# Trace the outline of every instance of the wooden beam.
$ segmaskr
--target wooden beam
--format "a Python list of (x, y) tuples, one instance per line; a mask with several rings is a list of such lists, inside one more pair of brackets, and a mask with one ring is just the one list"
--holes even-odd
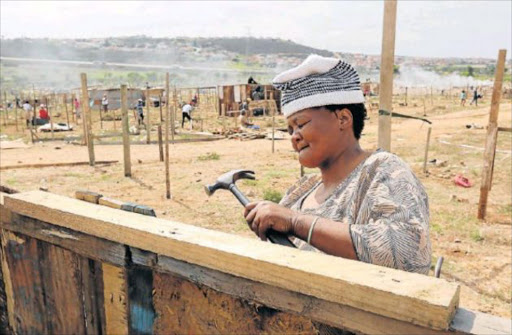
[(506, 55), (506, 49), (499, 50), (499, 51), (495, 74), (495, 77), (489, 119), (484, 155), (484, 162), (482, 172), (482, 177), (480, 189), (480, 194), (477, 217), (481, 220), (485, 219), (487, 207), (488, 194), (491, 188), (494, 159), (496, 148), (498, 129), (497, 123), (500, 103)]
[(151, 129), (150, 114), (150, 104), (149, 93), (149, 89), (146, 89), (146, 108), (147, 112), (146, 119), (146, 143), (149, 144), (151, 143), (150, 136)]
[(128, 289), (126, 279), (126, 269), (105, 263), (104, 263), (102, 265), (103, 272), (104, 296), (105, 321), (106, 334), (129, 334), (128, 327)]
[(391, 123), (392, 103), (393, 81), (394, 54), (395, 50), (395, 36), (396, 20), (397, 4), (396, 0), (386, 0), (384, 4), (383, 34), (382, 41), (380, 76), (379, 109), (389, 112), (389, 115), (379, 115), (378, 132), (378, 146), (387, 151), (391, 151)]
[(4, 196), (5, 207), (14, 212), (46, 222), (145, 250), (241, 277), (359, 309), (387, 317), (435, 329), (447, 329), (458, 305), (459, 286), (444, 280), (372, 265), (317, 253), (301, 251), (242, 237), (233, 238), (233, 235), (155, 218), (120, 211), (45, 192), (35, 191)]
[[(4, 166), (0, 166), (0, 171), (3, 170), (13, 169), (32, 168), (56, 167), (68, 166), (72, 166), (87, 165), (90, 163), (88, 162), (63, 162), (59, 163), (52, 163), (30, 164), (23, 164)], [(98, 165), (103, 164), (114, 164), (119, 162), (116, 160), (112, 160), (110, 161), (97, 161), (94, 163)]]

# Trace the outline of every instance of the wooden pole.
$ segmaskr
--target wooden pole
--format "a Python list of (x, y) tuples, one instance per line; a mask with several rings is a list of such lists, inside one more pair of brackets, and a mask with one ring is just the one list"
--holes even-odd
[(15, 93), (14, 105), (15, 111), (15, 125), (17, 133), (19, 129), (18, 126), (18, 115), (17, 111), (18, 107), (17, 96)]
[(408, 100), (408, 87), (405, 87), (405, 103), (406, 107), (408, 103), (407, 98)]
[(63, 98), (64, 100), (64, 105), (66, 114), (66, 118), (68, 126), (70, 125), (68, 109), (67, 102), (67, 94), (64, 94)]
[(499, 51), (496, 69), (489, 119), (487, 130), (486, 144), (484, 151), (484, 162), (482, 172), (482, 178), (480, 190), (480, 196), (478, 210), (478, 219), (485, 220), (487, 206), (488, 194), (491, 187), (492, 180), (492, 176), (498, 129), (497, 123), (500, 103), (506, 54), (506, 49), (499, 50)]
[(177, 110), (177, 91), (176, 86), (174, 86), (173, 103), (173, 111), (172, 111), (170, 120), (171, 122), (171, 138), (174, 144), (175, 126), (175, 122)]
[(161, 125), (163, 120), (162, 105), (162, 93), (160, 93), (159, 98), (159, 105), (160, 119), (160, 123)]
[(78, 124), (78, 118), (77, 120), (76, 115), (75, 100), (76, 97), (74, 93), (73, 93), (71, 97), (71, 109), (73, 121), (74, 123)]
[(169, 165), (169, 139), (170, 105), (169, 103), (170, 99), (169, 73), (166, 73), (166, 115), (165, 120), (166, 124), (165, 135), (165, 167), (166, 189), (166, 198), (169, 199), (171, 198), (170, 184)]
[[(276, 152), (275, 151), (275, 115), (275, 108), (272, 108), (272, 153)], [(273, 92), (270, 92), (270, 99), (273, 100)]]
[[(52, 112), (49, 105), (50, 105), (49, 102), (48, 97), (45, 97), (45, 101), (47, 110), (50, 120), (51, 131), (51, 135), (52, 141), (54, 138), (54, 130), (53, 121)], [(50, 101), (51, 103), (51, 100)]]
[(396, 20), (397, 4), (396, 0), (386, 0), (384, 4), (383, 36), (382, 41), (381, 63), (380, 72), (380, 83), (379, 106), (380, 110), (387, 111), (387, 115), (379, 115), (378, 138), (378, 146), (383, 149), (389, 151), (391, 150), (391, 124), (392, 102), (393, 80), (394, 55), (395, 47), (395, 38)]
[(92, 129), (92, 119), (91, 112), (89, 108), (89, 99), (87, 87), (87, 77), (86, 73), (81, 73), (82, 104), (83, 121), (86, 125), (85, 127), (89, 157), (89, 164), (94, 167), (95, 163), (95, 159)]
[(304, 170), (304, 166), (302, 165), (300, 165), (300, 177), (303, 177), (305, 173)]
[(5, 89), (4, 92), (4, 126), (8, 125), (7, 124), (7, 109), (8, 111), (7, 104), (7, 97)]
[(122, 122), (123, 144), (124, 168), (124, 177), (131, 177), (131, 157), (130, 150), (129, 127), (128, 107), (127, 94), (127, 84), (123, 84), (121, 87), (121, 104)]
[(162, 135), (162, 126), (160, 123), (157, 128), (158, 134), (159, 155), (159, 158), (162, 163), (164, 160), (163, 142)]
[(426, 174), (427, 172), (427, 167), (428, 153), (430, 140), (431, 132), (432, 127), (429, 127), (428, 130), (427, 135), (427, 139), (425, 149), (424, 161), (423, 168), (423, 173)]
[(150, 134), (151, 130), (150, 113), (150, 104), (149, 93), (149, 89), (146, 89), (146, 107), (147, 111), (146, 120), (146, 143), (149, 144), (150, 144)]
[(102, 123), (103, 119), (102, 114), (102, 110), (103, 106), (101, 102), (100, 102), (98, 106), (99, 106), (100, 123), (100, 128), (103, 129), (103, 125)]

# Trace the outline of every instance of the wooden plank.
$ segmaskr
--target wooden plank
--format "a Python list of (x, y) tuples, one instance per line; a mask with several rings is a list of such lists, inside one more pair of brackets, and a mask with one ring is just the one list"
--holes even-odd
[(98, 202), (100, 205), (107, 206), (111, 208), (121, 209), (121, 208), (124, 203), (123, 201), (107, 197), (101, 197)]
[(51, 333), (46, 320), (45, 305), (45, 300), (41, 278), (38, 250), (37, 240), (18, 234), (3, 230), (1, 231), (2, 249), (4, 250), (8, 269), (10, 274), (10, 281), (12, 285), (12, 300), (7, 304), (13, 307), (9, 309), (11, 325), (15, 332), (21, 334), (44, 334)]
[(158, 334), (164, 333), (193, 334), (257, 334), (261, 333), (280, 334), (292, 333), (297, 334), (313, 334), (317, 333), (312, 323), (309, 319), (274, 310), (268, 307), (256, 305), (190, 282), (186, 280), (170, 275), (156, 272), (154, 276), (154, 282), (155, 292), (154, 299), (157, 316), (155, 321), (154, 332)]
[[(4, 243), (2, 242), (4, 239), (3, 235), (3, 231), (0, 231), (0, 301), (0, 333), (4, 334), (8, 334), (13, 333), (14, 319), (14, 310), (13, 291), (10, 272), (8, 265), (6, 256), (6, 252), (3, 247)], [(1, 211), (4, 211), (3, 206), (0, 206)]]
[(126, 274), (125, 269), (106, 263), (102, 263), (103, 276), (104, 294), (105, 324), (106, 334), (128, 334), (128, 302), (127, 295)]
[(58, 334), (84, 334), (86, 329), (85, 322), (85, 314), (83, 302), (81, 276), (79, 261), (80, 256), (64, 249), (44, 242), (40, 242), (40, 255), (42, 287), (43, 287), (45, 296), (45, 302), (44, 309), (47, 316), (49, 333)]
[[(13, 169), (30, 168), (38, 168), (51, 167), (74, 166), (87, 165), (90, 163), (88, 162), (63, 162), (59, 163), (52, 163), (30, 164), (22, 164), (6, 166), (0, 166), (0, 171), (3, 170)], [(118, 160), (109, 160), (107, 161), (98, 161), (94, 163), (98, 165), (101, 164), (113, 164), (118, 163)]]
[(384, 10), (383, 29), (380, 76), (379, 109), (390, 113), (387, 115), (379, 115), (378, 132), (378, 146), (387, 151), (391, 151), (391, 121), (392, 103), (393, 81), (394, 54), (395, 50), (395, 36), (396, 24), (397, 0), (388, 0), (384, 2)]
[(85, 316), (86, 334), (105, 334), (105, 317), (103, 293), (103, 275), (101, 266), (101, 262), (97, 262), (80, 256), (79, 261), (82, 290), (83, 302)]
[[(135, 266), (128, 269), (128, 288), (130, 321), (129, 334), (153, 334), (153, 324), (155, 317), (155, 310), (153, 306), (153, 273), (151, 269), (144, 267)], [(194, 308), (192, 305), (190, 308)]]
[(458, 333), (468, 334), (491, 335), (501, 335), (512, 334), (512, 321), (506, 318), (502, 318), (495, 316), (478, 312), (474, 312), (463, 308), (459, 308), (456, 313), (450, 328)]
[[(223, 293), (245, 300), (256, 302), (275, 309), (296, 314), (338, 328), (358, 333), (369, 334), (440, 334), (444, 332), (421, 327), (405, 322), (399, 321), (323, 300), (310, 296), (298, 293), (224, 273), (164, 256), (157, 256), (153, 253), (147, 252), (134, 248), (130, 248), (133, 263), (153, 267), (159, 272), (172, 274)], [(162, 324), (161, 319), (155, 324)], [(161, 311), (160, 306), (156, 311)], [(157, 303), (155, 299), (155, 307)]]
[(75, 193), (75, 198), (81, 200), (89, 202), (94, 204), (98, 204), (99, 200), (102, 196), (101, 194), (94, 192), (83, 190), (77, 190)]
[(12, 213), (10, 221), (6, 221), (2, 220), (0, 224), (2, 228), (19, 233), (56, 245), (74, 252), (78, 254), (95, 260), (109, 263), (121, 266), (125, 265), (125, 247), (117, 243), (85, 234), (69, 229), (52, 225), (33, 218), (22, 216), (16, 213)]
[(322, 254), (295, 250), (259, 241), (201, 228), (113, 209), (41, 191), (34, 191), (5, 196), (5, 206), (12, 211), (57, 225), (180, 260), (274, 286), (396, 319), (435, 329), (447, 329), (458, 304), (459, 294), (459, 285), (439, 279)]

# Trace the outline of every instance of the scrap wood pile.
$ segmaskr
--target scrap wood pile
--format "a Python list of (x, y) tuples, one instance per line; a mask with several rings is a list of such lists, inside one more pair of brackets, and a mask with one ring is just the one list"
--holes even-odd
[(248, 140), (261, 139), (266, 137), (266, 134), (256, 131), (248, 129), (232, 128), (230, 128), (225, 130), (219, 129), (213, 132), (213, 134), (222, 135), (228, 138), (229, 139), (237, 139), (243, 141)]

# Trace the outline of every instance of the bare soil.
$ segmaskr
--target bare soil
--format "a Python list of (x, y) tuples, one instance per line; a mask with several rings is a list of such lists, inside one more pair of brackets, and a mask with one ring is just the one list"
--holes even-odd
[[(441, 276), (462, 286), (461, 307), (511, 318), (512, 205), (511, 158), (511, 133), (499, 132), (492, 189), (489, 198), (487, 220), (482, 222), (476, 218), (489, 107), (489, 103), (479, 106), (458, 107), (456, 101), (438, 97), (433, 105), (426, 108), (427, 118), (433, 122), (428, 160), (436, 159), (439, 164), (427, 164), (429, 174), (422, 173), (428, 125), (418, 120), (392, 118), (392, 150), (408, 163), (423, 182), (429, 195), (431, 219), (431, 237), (434, 259), (442, 255), (445, 259)], [(231, 169), (248, 168), (256, 171), (257, 181), (239, 181), (239, 187), (252, 199), (271, 199), (283, 192), (300, 177), (300, 166), (288, 140), (275, 141), (275, 152), (271, 153), (272, 141), (265, 139), (242, 141), (225, 139), (213, 142), (183, 143), (170, 146), (170, 167), (172, 200), (165, 199), (165, 165), (159, 161), (158, 145), (132, 145), (131, 150), (133, 178), (123, 177), (123, 148), (119, 145), (95, 145), (96, 160), (120, 160), (110, 165), (10, 169), (0, 171), (0, 184), (24, 191), (47, 187), (50, 192), (73, 197), (76, 190), (85, 189), (118, 199), (147, 205), (155, 209), (158, 217), (246, 236), (253, 236), (244, 222), (241, 206), (229, 192), (219, 191), (209, 199), (205, 194), (202, 186), (214, 181), (219, 175)], [(88, 161), (87, 147), (67, 143), (62, 141), (29, 144), (28, 148), (0, 149), (0, 167), (29, 164)], [(374, 107), (360, 143), (366, 150), (375, 150), (377, 146), (377, 113)], [(424, 111), (422, 100), (410, 100), (408, 107), (396, 107), (396, 112), (422, 116)], [(511, 104), (507, 102), (500, 106), (499, 126), (511, 127)], [(222, 129), (222, 122), (213, 111), (204, 130)], [(454, 184), (453, 177), (461, 173), (475, 185), (464, 189)], [(12, 124), (2, 130), (11, 139), (21, 137)], [(255, 118), (256, 123), (267, 129), (271, 123), (271, 117)], [(286, 122), (280, 115), (276, 122), (282, 127)], [(467, 128), (472, 123), (484, 129)], [(30, 138), (26, 130), (22, 138), (26, 141)], [(228, 127), (234, 127), (234, 121), (230, 118)], [(113, 125), (104, 122), (107, 129)], [(152, 133), (152, 139), (156, 139), (156, 133)], [(97, 121), (94, 126), (99, 132)]]

